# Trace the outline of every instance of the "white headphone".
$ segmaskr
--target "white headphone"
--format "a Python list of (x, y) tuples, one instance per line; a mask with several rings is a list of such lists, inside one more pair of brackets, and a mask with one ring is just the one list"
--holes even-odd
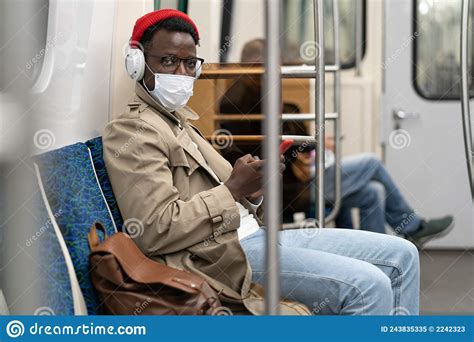
[[(128, 47), (125, 59), (125, 66), (128, 74), (131, 79), (136, 81), (140, 81), (143, 79), (145, 71), (145, 59), (143, 51), (139, 48)], [(195, 77), (197, 80), (201, 74), (202, 70), (202, 65), (197, 71)]]
[(127, 72), (129, 76), (132, 80), (139, 81), (143, 79), (145, 70), (145, 59), (144, 54), (142, 50), (138, 48), (133, 48), (129, 47), (126, 54), (125, 61), (125, 65)]

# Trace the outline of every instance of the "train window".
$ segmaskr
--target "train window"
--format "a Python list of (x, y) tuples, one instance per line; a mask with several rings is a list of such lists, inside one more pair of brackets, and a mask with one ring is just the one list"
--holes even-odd
[[(414, 0), (414, 33), (417, 37), (414, 49), (414, 68), (413, 72), (415, 88), (422, 97), (432, 100), (456, 100), (460, 98), (461, 85), (460, 80), (460, 33), (462, 0)], [(471, 96), (474, 96), (474, 82), (471, 82), (470, 91)], [(471, 51), (471, 65), (474, 58), (474, 54)]]
[[(283, 39), (285, 47), (283, 50), (284, 61), (288, 64), (301, 64), (301, 62), (308, 64), (314, 61), (314, 23), (313, 0), (284, 0), (284, 34)], [(355, 67), (356, 55), (356, 1), (352, 0), (338, 0), (340, 16), (340, 48), (341, 64), (344, 69)], [(332, 0), (324, 0), (324, 7), (325, 29), (325, 48), (326, 64), (334, 64), (333, 25)], [(366, 10), (366, 0), (362, 1), (364, 17), (363, 20), (362, 40), (363, 44), (363, 52), (365, 55), (366, 43)]]

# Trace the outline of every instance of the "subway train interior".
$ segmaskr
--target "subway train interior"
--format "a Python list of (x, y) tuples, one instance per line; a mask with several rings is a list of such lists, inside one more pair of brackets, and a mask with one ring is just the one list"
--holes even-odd
[[(474, 31), (474, 0), (4, 0), (0, 0), (0, 311), (1, 315), (200, 314), (228, 315), (259, 312), (242, 297), (231, 305), (225, 299), (244, 290), (251, 271), (252, 294), (262, 299), (261, 314), (289, 314), (278, 302), (283, 299), (301, 303), (306, 314), (319, 315), (474, 315), (474, 188), (473, 167)], [(174, 270), (184, 279), (197, 279), (222, 302), (217, 311), (199, 309), (191, 297), (198, 295), (175, 278), (162, 278)], [(374, 282), (378, 298), (370, 309), (351, 304), (351, 287)], [(348, 287), (325, 283), (326, 278), (340, 278)], [(140, 255), (150, 268), (132, 266)], [(127, 247), (112, 249), (106, 240), (123, 243)], [(295, 277), (303, 270), (313, 275), (302, 280)], [(167, 290), (160, 294), (155, 282)]]

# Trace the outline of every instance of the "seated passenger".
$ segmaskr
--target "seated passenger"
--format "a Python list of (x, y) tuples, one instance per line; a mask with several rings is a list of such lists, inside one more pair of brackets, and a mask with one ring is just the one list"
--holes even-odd
[[(385, 234), (385, 224), (390, 225), (396, 234), (406, 237), (420, 246), (427, 240), (443, 235), (453, 227), (453, 216), (447, 216), (437, 219), (423, 220), (408, 204), (382, 163), (374, 156), (367, 153), (344, 158), (341, 163), (342, 185), (342, 198), (341, 209), (336, 219), (337, 227), (352, 228), (351, 208), (359, 208), (361, 229)], [(294, 212), (305, 212), (308, 217), (314, 217), (314, 189), (312, 185), (314, 177), (311, 173), (311, 166), (314, 162), (309, 153), (302, 150), (293, 149), (286, 154), (288, 162), (284, 177), (283, 205), (285, 222), (292, 221)], [(260, 77), (247, 77), (239, 79), (230, 87), (221, 99), (220, 108), (221, 112), (231, 114), (235, 113), (254, 114), (262, 112), (262, 102)], [(265, 43), (264, 39), (255, 39), (246, 43), (243, 49), (241, 60), (246, 63), (263, 63)], [(225, 123), (220, 125), (234, 134), (245, 134), (250, 135), (261, 134), (261, 123), (243, 120), (239, 122)], [(247, 153), (260, 156), (261, 150), (260, 145), (240, 145), (234, 142), (223, 154), (230, 162)], [(335, 203), (334, 163), (325, 165), (325, 193), (326, 205), (331, 206)], [(301, 123), (284, 123), (283, 134), (308, 135), (306, 127)], [(299, 113), (298, 106), (286, 104), (283, 112), (288, 113)], [(329, 138), (325, 142), (328, 148), (332, 149), (333, 139)]]
[[(251, 289), (251, 282), (262, 283), (266, 270), (264, 259), (266, 229), (262, 225), (262, 161), (247, 155), (238, 159), (233, 168), (200, 134), (190, 122), (200, 117), (185, 105), (192, 93), (193, 84), (201, 66), (196, 50), (199, 40), (198, 29), (189, 17), (175, 10), (160, 10), (148, 14), (137, 20), (133, 32), (131, 44), (135, 47), (144, 46), (144, 61), (137, 58), (134, 64), (128, 61), (128, 73), (137, 78), (136, 97), (129, 105), (129, 110), (107, 125), (104, 132), (104, 156), (108, 173), (120, 208), (125, 220), (133, 219), (141, 221), (142, 227), (131, 236), (139, 247), (148, 257), (173, 267), (194, 273), (206, 279), (217, 292), (224, 304), (233, 308), (238, 304), (253, 314), (262, 313), (262, 303)], [(419, 314), (419, 265), (418, 252), (413, 244), (397, 237), (354, 230), (328, 229), (280, 231), (281, 292), (285, 298), (301, 302), (318, 314), (384, 315), (398, 313)]]
[[(360, 225), (362, 229), (385, 234), (385, 225), (387, 224), (393, 229), (394, 233), (405, 237), (420, 247), (427, 241), (445, 234), (454, 226), (454, 218), (449, 215), (428, 220), (424, 219), (409, 205), (383, 164), (377, 157), (371, 154), (359, 154), (341, 159), (342, 185), (342, 212), (351, 208), (359, 208), (360, 214)], [(326, 182), (325, 187), (325, 196), (327, 201), (334, 203), (335, 199), (334, 180), (334, 165), (330, 165), (325, 171)], [(338, 221), (339, 227), (352, 228), (350, 218), (342, 214)]]

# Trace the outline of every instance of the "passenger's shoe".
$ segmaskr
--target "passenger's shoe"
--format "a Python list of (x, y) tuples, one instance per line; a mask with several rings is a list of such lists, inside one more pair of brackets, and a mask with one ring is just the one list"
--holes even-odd
[(422, 248), (423, 244), (434, 238), (439, 238), (446, 235), (451, 231), (454, 226), (454, 220), (453, 216), (449, 215), (438, 219), (434, 219), (427, 221), (423, 220), (420, 225), (420, 228), (413, 234), (408, 236), (407, 238), (414, 243), (417, 247)]

